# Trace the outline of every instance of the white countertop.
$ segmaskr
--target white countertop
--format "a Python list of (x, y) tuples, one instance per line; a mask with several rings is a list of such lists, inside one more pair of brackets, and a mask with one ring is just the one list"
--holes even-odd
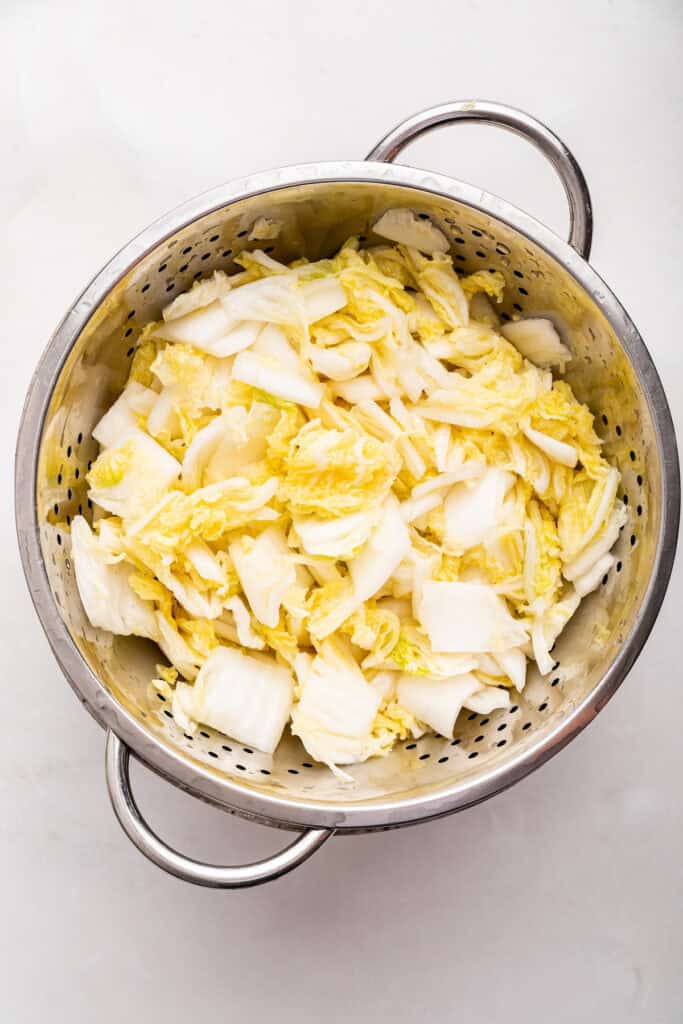
[[(24, 391), (40, 351), (71, 299), (101, 264), (145, 224), (189, 195), (260, 168), (309, 160), (362, 157), (396, 121), (430, 104), (477, 95), (521, 106), (545, 120), (573, 147), (592, 188), (596, 220), (593, 263), (628, 307), (655, 358), (683, 435), (681, 131), (683, 8), (677, 0), (576, 0), (572, 3), (492, 0), (347, 3), (251, 1), (73, 3), (6, 0), (1, 12), (0, 113), (3, 137), (0, 188), (3, 330), (0, 419), (6, 471), (2, 478), (2, 629), (6, 671), (3, 689), (0, 860), (4, 942), (0, 965), (2, 1017), (10, 1024), (51, 1024), (235, 1020), (415, 1022), (425, 1016), (445, 1021), (673, 1024), (683, 1019), (683, 852), (680, 610), (683, 598), (680, 561), (654, 633), (630, 678), (592, 727), (538, 773), (488, 803), (440, 822), (392, 833), (333, 840), (305, 866), (271, 886), (234, 894), (195, 889), (161, 873), (134, 851), (111, 814), (103, 780), (103, 736), (62, 679), (33, 613), (18, 562), (10, 504), (10, 457)], [(518, 140), (470, 127), (443, 131), (417, 143), (405, 160), (477, 182), (566, 231), (561, 191), (548, 168)], [(163, 837), (192, 855), (236, 862), (271, 853), (284, 836), (210, 810), (139, 769), (133, 775), (141, 805)]]

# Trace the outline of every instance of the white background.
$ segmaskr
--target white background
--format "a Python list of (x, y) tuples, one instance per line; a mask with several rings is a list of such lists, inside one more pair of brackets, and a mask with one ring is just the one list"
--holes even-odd
[[(647, 649), (621, 691), (592, 727), (540, 772), (491, 802), (444, 821), (393, 833), (333, 840), (303, 868), (271, 886), (234, 894), (192, 889), (149, 865), (124, 838), (108, 806), (102, 772), (103, 736), (59, 675), (30, 605), (16, 554), (10, 496), (11, 453), (23, 395), (39, 353), (69, 302), (111, 253), (158, 215), (197, 191), (261, 168), (310, 160), (362, 157), (395, 122), (430, 104), (477, 95), (518, 105), (547, 121), (574, 149), (592, 188), (596, 217), (593, 263), (625, 302), (653, 353), (674, 410), (683, 408), (681, 130), (683, 7), (679, 0), (575, 0), (571, 3), (497, 0), (291, 2), (276, 0), (80, 3), (0, 2), (0, 247), (3, 337), (0, 368), (2, 452), (2, 681), (0, 847), (0, 1017), (9, 1024), (211, 1020), (392, 1021), (449, 1020), (671, 1024), (683, 1020), (683, 871), (680, 566)], [(404, 159), (481, 184), (566, 231), (561, 190), (539, 156), (494, 131), (467, 127), (443, 131), (417, 143)], [(273, 852), (284, 836), (203, 807), (139, 769), (134, 778), (141, 804), (162, 836), (193, 855), (235, 862)]]

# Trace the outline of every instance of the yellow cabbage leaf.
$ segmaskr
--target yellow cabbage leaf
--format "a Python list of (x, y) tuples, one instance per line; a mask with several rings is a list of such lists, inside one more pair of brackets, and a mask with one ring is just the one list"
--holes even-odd
[(294, 515), (316, 515), (320, 517), (335, 517), (372, 508), (379, 504), (389, 491), (401, 465), (401, 461), (393, 446), (370, 436), (359, 428), (327, 429), (316, 419), (307, 424), (297, 433), (284, 460), (284, 473), (280, 494)]

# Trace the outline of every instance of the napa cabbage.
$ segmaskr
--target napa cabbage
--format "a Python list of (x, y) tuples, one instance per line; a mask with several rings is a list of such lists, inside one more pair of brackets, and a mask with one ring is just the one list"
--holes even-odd
[[(72, 472), (60, 434), (49, 456), (49, 521), (70, 537), (70, 554), (85, 615), (95, 628), (155, 641), (168, 663), (157, 665), (152, 684), (165, 698), (177, 725), (189, 734), (203, 724), (270, 755), (289, 723), (309, 754), (349, 781), (341, 766), (388, 755), (397, 742), (429, 731), (452, 738), (461, 710), (484, 715), (507, 707), (526, 686), (528, 671), (551, 672), (553, 645), (579, 606), (614, 564), (613, 547), (627, 521), (628, 508), (618, 500), (619, 472), (608, 460), (591, 411), (557, 374), (573, 358), (569, 343), (547, 316), (501, 322), (505, 277), (497, 269), (456, 270), (442, 228), (415, 209), (391, 208), (377, 217), (371, 230), (383, 243), (368, 248), (359, 236), (322, 260), (284, 261), (256, 248), (235, 252), (238, 273), (216, 270), (173, 299), (135, 341), (128, 381), (92, 430), (100, 449), (86, 476), (94, 527), (80, 514), (62, 525), (57, 487)], [(275, 237), (282, 225), (261, 216), (244, 232), (253, 240)]]

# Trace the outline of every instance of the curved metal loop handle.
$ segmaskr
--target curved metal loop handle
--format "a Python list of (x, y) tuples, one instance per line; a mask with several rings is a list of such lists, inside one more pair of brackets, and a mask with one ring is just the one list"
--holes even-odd
[(401, 122), (378, 143), (365, 159), (373, 161), (392, 162), (406, 145), (421, 135), (439, 126), (460, 121), (468, 121), (499, 126), (531, 142), (551, 163), (563, 184), (570, 210), (569, 244), (585, 259), (589, 258), (592, 240), (593, 224), (592, 206), (588, 187), (582, 171), (574, 156), (561, 140), (544, 124), (522, 111), (499, 103), (477, 100), (452, 102), (427, 109)]
[(110, 729), (107, 734), (105, 762), (107, 786), (114, 811), (120, 824), (131, 841), (145, 856), (162, 869), (185, 881), (208, 887), (229, 889), (253, 886), (273, 880), (301, 864), (335, 833), (329, 830), (308, 830), (298, 837), (285, 849), (268, 859), (241, 866), (217, 866), (196, 861), (179, 853), (167, 845), (153, 832), (140, 813), (130, 788), (129, 763), (130, 751)]

